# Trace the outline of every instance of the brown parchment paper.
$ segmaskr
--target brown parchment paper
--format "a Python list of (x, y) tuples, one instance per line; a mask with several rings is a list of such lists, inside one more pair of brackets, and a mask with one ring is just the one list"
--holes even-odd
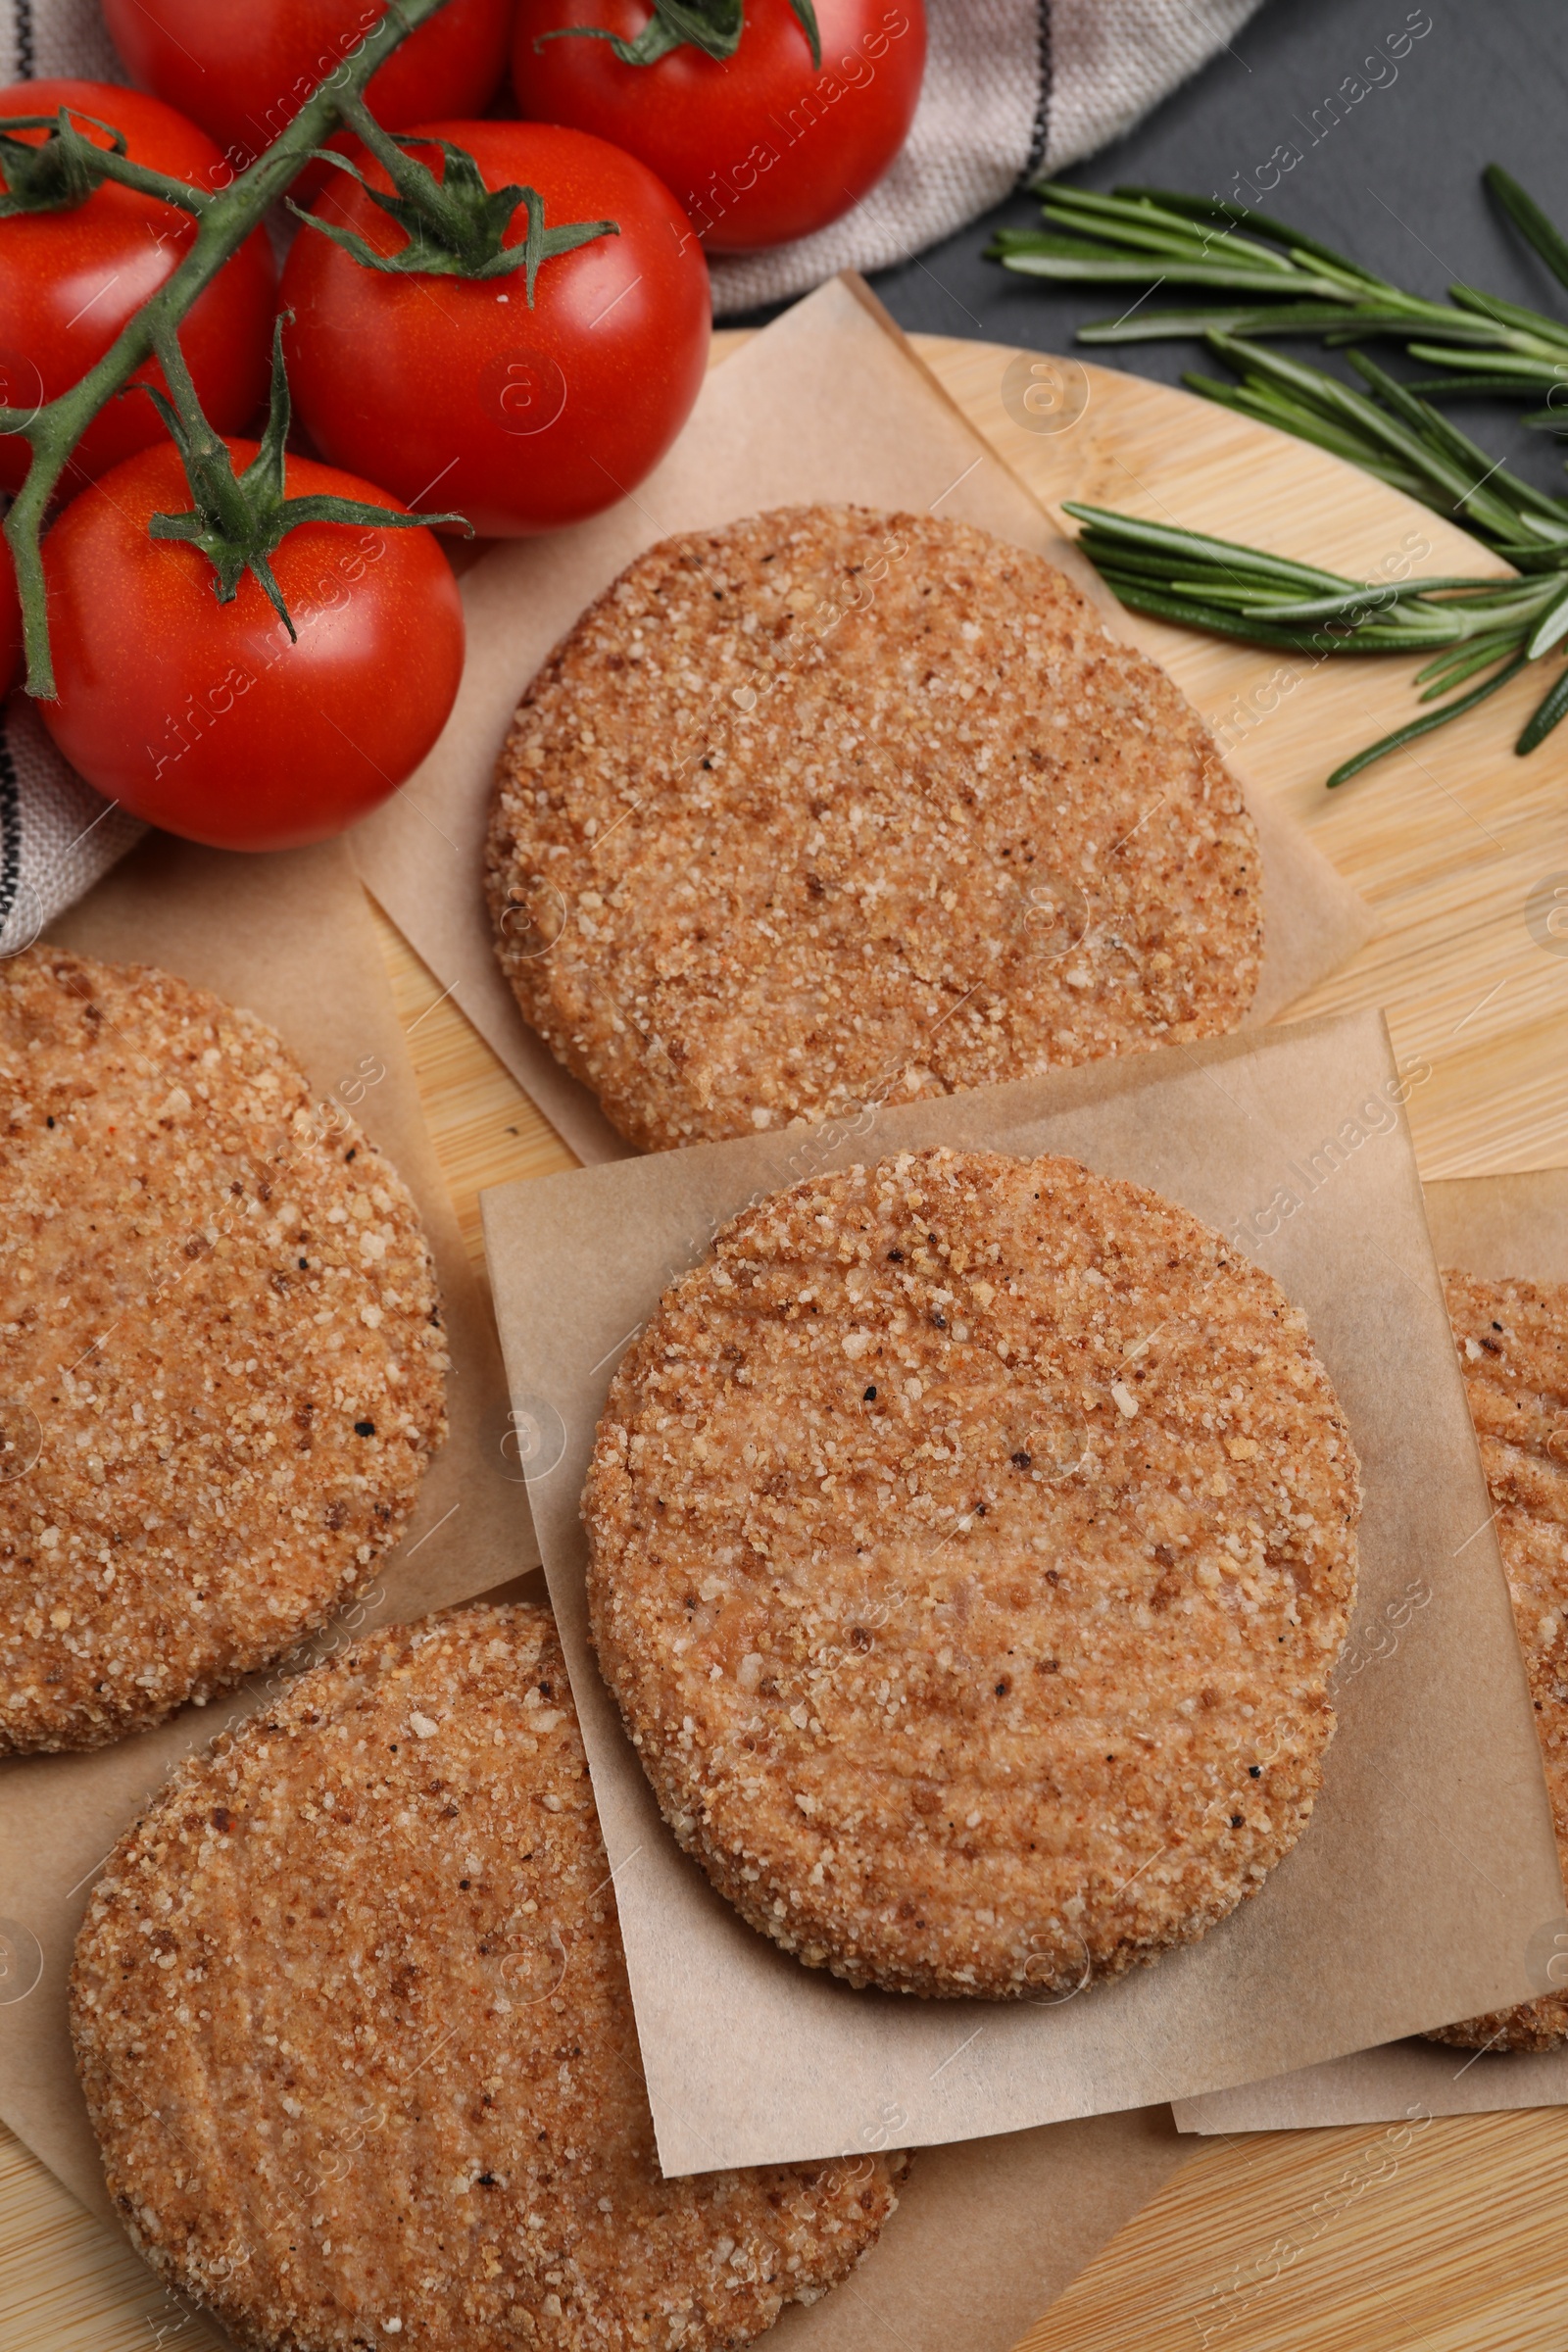
[[(671, 2174), (822, 2154), (882, 2142), (938, 2143), (1185, 2096), (1316, 2061), (1544, 1989), (1528, 1957), (1542, 1926), (1568, 1925), (1529, 1698), (1400, 1103), (1427, 1065), (1400, 1080), (1380, 1015), (1363, 1011), (862, 1115), (839, 1130), (798, 1130), (603, 1165), (487, 1193), (485, 1234), (515, 1411), (539, 1437), (530, 1499), (577, 1698), (616, 1888), (661, 2158)], [(1254, 1899), (1199, 1943), (1057, 2006), (922, 2001), (850, 1989), (752, 1934), (673, 1844), (588, 1649), (578, 1495), (612, 1364), (673, 1275), (704, 1253), (715, 1226), (752, 1198), (807, 1172), (932, 1144), (1066, 1152), (1177, 1200), (1264, 1263), (1305, 1314), (1354, 1433), (1366, 1488), (1356, 1626), (1376, 1621), (1418, 1576), (1432, 1589), (1419, 1639), (1348, 1687), (1311, 1829)]]
[[(1546, 2053), (1500, 2051), (1479, 2053), (1416, 2039), (1348, 2055), (1311, 2068), (1179, 2103), (1174, 2113), (1183, 2132), (1229, 2132), (1306, 2126), (1401, 2120), (1418, 2109), (1440, 2115), (1568, 2104), (1568, 2049)], [(1568, 1168), (1428, 1184), (1424, 1192), (1437, 1262), (1486, 1276), (1568, 1282)], [(1542, 1946), (1560, 1987), (1568, 1947), (1546, 1936)], [(1379, 1661), (1363, 1679), (1373, 1680), (1385, 1670)]]
[(1162, 2106), (919, 2151), (901, 2189), (899, 2207), (866, 2262), (816, 2305), (789, 2309), (762, 2343), (775, 2352), (1006, 2352), (1105, 2242), (1153, 2196), (1189, 2153)]
[[(424, 1126), (410, 1061), (362, 889), (341, 844), (266, 857), (226, 855), (153, 835), (49, 932), (52, 940), (98, 957), (162, 965), (270, 1021), (307, 1069), (321, 1100), (346, 1106), (390, 1157), (415, 1193), (437, 1261), (451, 1353), (448, 1443), (431, 1465), (406, 1541), (383, 1560), (372, 1586), (310, 1647), (314, 1655), (382, 1622), (413, 1618), (506, 1583), (538, 1563), (514, 1445), (503, 1452), (510, 1426), (500, 1354)], [(176, 1761), (263, 1699), (272, 1681), (262, 1675), (204, 1708), (189, 1707), (160, 1728), (88, 1754), (12, 1759), (0, 1769), (0, 2115), (85, 2205), (112, 2220), (69, 2045), (65, 1993), (74, 1936), (101, 1861)]]
[[(953, 403), (858, 279), (850, 274), (823, 285), (710, 372), (688, 424), (662, 466), (628, 499), (564, 534), (494, 548), (463, 577), (468, 646), (463, 686), (447, 729), (416, 777), (350, 837), (355, 858), (375, 897), (581, 1160), (627, 1156), (630, 1149), (519, 1015), (495, 961), (480, 874), (495, 762), (522, 691), (557, 641), (627, 563), (660, 538), (775, 507), (820, 500), (927, 513), (969, 522), (1043, 556), (1072, 576), (1102, 612), (1113, 634), (1127, 634), (1119, 606), (1028, 492)], [(1295, 824), (1254, 789), (1249, 795), (1263, 853), (1265, 956), (1251, 1023), (1271, 1018), (1352, 954), (1376, 927), (1369, 910)]]

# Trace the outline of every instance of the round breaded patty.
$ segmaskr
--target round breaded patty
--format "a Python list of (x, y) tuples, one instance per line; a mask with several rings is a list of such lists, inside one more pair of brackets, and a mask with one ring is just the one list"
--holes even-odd
[[(1444, 1271), (1446, 1298), (1459, 1350), (1535, 1711), (1559, 1851), (1568, 1885), (1568, 1285), (1483, 1280), (1459, 1271)], [(1545, 2051), (1568, 2042), (1568, 1990), (1452, 2025), (1429, 2036), (1454, 2045)]]
[(279, 1656), (367, 1580), (409, 1520), (431, 1452), (443, 1441), (445, 1349), (430, 1253), (406, 1186), (349, 1118), (314, 1111), (307, 1077), (259, 1019), (159, 970), (106, 965), (42, 947), (0, 963), (0, 1752), (93, 1746), (158, 1721)]
[(853, 2268), (892, 2210), (903, 2158), (879, 2156), (664, 2180), (658, 2164), (608, 1867), (560, 1644), (547, 1611), (529, 1604), (474, 1608), (382, 1636), (294, 1681), (278, 1705), (178, 1771), (108, 1862), (77, 1942), (72, 2007), (73, 2037), (112, 2196), (134, 2241), (170, 2281), (210, 2307), (241, 2343), (274, 2352), (407, 2344), (430, 2352), (604, 2352), (622, 2345), (698, 2352), (748, 2342), (792, 2300), (809, 2301)]
[(790, 509), (662, 542), (638, 559), (578, 621), (529, 687), (501, 759), (486, 867), (499, 957), (524, 1015), (625, 1137), (650, 1150), (838, 1115), (866, 1102), (931, 1096), (1235, 1028), (1252, 1000), (1261, 962), (1261, 871), (1252, 820), (1203, 723), (1156, 664), (1110, 634), (1081, 593), (1041, 559), (957, 522), (852, 508)]
[(1326, 1686), (1354, 1593), (1358, 1477), (1348, 1433), (1301, 1318), (1272, 1280), (1177, 1205), (1067, 1160), (929, 1152), (807, 1181), (735, 1218), (707, 1261), (674, 1283), (615, 1375), (584, 1496), (592, 1623), (600, 1660), (673, 1832), (746, 1919), (803, 1960), (860, 1984), (924, 1994), (1054, 1997), (1203, 1933), (1256, 1887), (1305, 1828), (1335, 1721)]

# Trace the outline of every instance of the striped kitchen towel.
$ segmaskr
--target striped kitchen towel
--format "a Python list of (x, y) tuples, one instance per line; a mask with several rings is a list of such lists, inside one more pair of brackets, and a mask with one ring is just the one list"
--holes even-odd
[[(93, 791), (59, 756), (27, 698), (18, 691), (0, 711), (0, 956), (26, 948), (55, 916), (86, 891), (138, 838), (145, 828)], [(123, 79), (95, 0), (0, 0), (0, 84), (68, 74), (97, 79)]]
[(867, 271), (908, 259), (989, 210), (1020, 184), (1062, 171), (1119, 136), (1230, 42), (1260, 0), (927, 0), (928, 59), (921, 98), (908, 140), (887, 175), (852, 212), (816, 234), (766, 253), (715, 260), (712, 267), (715, 311), (734, 312), (801, 293), (846, 267)]
[[(801, 293), (845, 267), (870, 270), (906, 259), (986, 212), (1021, 182), (1061, 170), (1119, 135), (1230, 41), (1260, 0), (928, 0), (929, 53), (922, 96), (907, 144), (885, 179), (849, 215), (811, 237), (767, 253), (714, 261), (714, 308), (721, 316)], [(122, 856), (142, 829), (90, 791), (61, 760), (24, 697), (18, 694), (0, 716), (0, 955), (15, 952)], [(0, 84), (57, 74), (123, 79), (94, 0), (0, 0)]]

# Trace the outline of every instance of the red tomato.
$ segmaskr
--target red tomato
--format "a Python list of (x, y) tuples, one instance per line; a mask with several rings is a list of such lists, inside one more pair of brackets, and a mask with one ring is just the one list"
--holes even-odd
[[(457, 584), (444, 551), (429, 530), (308, 523), (286, 536), (270, 562), (299, 637), (293, 645), (260, 585), (246, 573), (231, 604), (218, 602), (214, 567), (195, 548), (148, 536), (153, 514), (188, 512), (191, 498), (176, 452), (169, 445), (140, 454), (72, 502), (43, 542), (59, 700), (37, 706), (62, 754), (100, 791), (155, 824), (212, 846), (250, 850), (285, 848), (337, 834), (403, 784), (437, 738), (455, 699), (464, 661), (464, 625)], [(304, 459), (287, 461), (288, 495), (330, 494), (400, 510), (380, 489)], [(229, 442), (237, 471), (257, 453), (255, 443)]]
[(22, 673), (23, 638), (22, 614), (17, 591), (14, 564), (8, 542), (0, 534), (0, 701), (4, 700)]
[(787, 0), (745, 0), (744, 29), (734, 57), (721, 63), (685, 44), (650, 66), (624, 65), (607, 42), (581, 36), (536, 42), (562, 25), (601, 26), (625, 39), (639, 32), (651, 14), (645, 0), (520, 0), (514, 44), (513, 81), (521, 114), (593, 131), (635, 154), (662, 177), (684, 206), (711, 254), (768, 247), (815, 231), (853, 207), (882, 178), (905, 141), (917, 105), (926, 52), (924, 0), (815, 0), (822, 63), (813, 68), (807, 34)]
[[(122, 58), (133, 75), (188, 114), (218, 140), (236, 171), (244, 169), (277, 137), (321, 80), (354, 53), (358, 40), (385, 12), (388, 0), (103, 0), (108, 28)], [(440, 14), (412, 33), (368, 84), (367, 101), (379, 122), (396, 131), (436, 114), (482, 114), (504, 74), (513, 0), (450, 0)]]
[[(424, 126), (475, 156), (487, 188), (530, 184), (545, 198), (547, 226), (610, 218), (620, 231), (541, 263), (530, 311), (522, 271), (496, 280), (381, 272), (361, 265), (319, 232), (302, 227), (286, 264), (282, 300), (295, 318), (284, 338), (297, 415), (325, 458), (366, 466), (411, 507), (460, 511), (482, 535), (528, 535), (594, 514), (636, 487), (667, 449), (691, 409), (705, 372), (710, 327), (709, 276), (699, 242), (665, 188), (634, 158), (579, 132), (538, 124), (468, 122)], [(356, 184), (323, 195), (316, 211), (354, 229), (378, 253), (401, 251), (407, 238)], [(519, 207), (504, 242), (523, 242), (527, 216)]]
[[(131, 315), (172, 274), (197, 232), (193, 216), (126, 188), (107, 182), (76, 208), (0, 218), (0, 404), (30, 409), (70, 388), (109, 349)], [(179, 329), (180, 343), (208, 416), (220, 432), (243, 428), (267, 391), (276, 273), (265, 232), (258, 228), (196, 302)], [(63, 104), (120, 127), (131, 159), (202, 188), (223, 184), (222, 159), (205, 134), (160, 100), (117, 85), (63, 79), (30, 81), (0, 90), (0, 117), (53, 113)], [(129, 391), (101, 411), (76, 448), (76, 485), (166, 436), (151, 401)], [(0, 488), (16, 491), (26, 473), (30, 452), (21, 436), (0, 436)], [(131, 380), (163, 384), (162, 371), (149, 363)], [(81, 122), (77, 125), (96, 146), (110, 146), (108, 135)], [(37, 145), (47, 133), (17, 133)]]

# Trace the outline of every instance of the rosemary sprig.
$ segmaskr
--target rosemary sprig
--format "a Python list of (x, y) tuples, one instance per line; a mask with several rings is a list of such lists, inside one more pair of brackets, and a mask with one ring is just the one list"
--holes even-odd
[[(1417, 297), (1291, 226), (1235, 203), (1129, 186), (1104, 194), (1051, 183), (1045, 190), (1047, 230), (1001, 230), (988, 253), (1015, 272), (1056, 281), (1201, 287), (1246, 298), (1244, 302), (1150, 312), (1137, 305), (1119, 318), (1083, 327), (1078, 338), (1087, 343), (1119, 343), (1221, 333), (1249, 337), (1320, 333), (1331, 346), (1382, 335), (1403, 341), (1414, 357), (1449, 372), (1434, 381), (1448, 390), (1470, 392), (1478, 376), (1535, 396), (1568, 382), (1568, 323), (1459, 282), (1449, 286), (1447, 303)], [(1512, 177), (1494, 164), (1484, 172), (1485, 183), (1507, 217), (1563, 283), (1568, 284), (1568, 242)]]
[[(1012, 270), (1058, 281), (1199, 286), (1248, 301), (1152, 313), (1138, 303), (1119, 319), (1081, 329), (1080, 340), (1097, 344), (1199, 335), (1237, 380), (1188, 372), (1183, 381), (1209, 400), (1319, 446), (1442, 514), (1513, 567), (1512, 577), (1432, 577), (1397, 587), (1349, 581), (1252, 549), (1074, 503), (1066, 509), (1085, 525), (1079, 543), (1125, 605), (1155, 616), (1266, 646), (1315, 654), (1433, 651), (1416, 679), (1424, 712), (1343, 763), (1327, 780), (1334, 787), (1386, 755), (1475, 708), (1534, 662), (1568, 653), (1568, 503), (1522, 480), (1447, 420), (1434, 400), (1457, 394), (1548, 400), (1524, 421), (1568, 433), (1568, 322), (1457, 282), (1440, 304), (1410, 294), (1301, 232), (1237, 204), (1135, 187), (1099, 193), (1049, 186), (1045, 231), (1003, 231), (989, 251)], [(1494, 200), (1561, 284), (1568, 286), (1568, 240), (1508, 173), (1492, 165), (1484, 176)], [(1360, 385), (1265, 347), (1260, 337), (1312, 334), (1342, 349)], [(1527, 755), (1568, 714), (1568, 669), (1560, 671), (1514, 744)], [(1402, 342), (1409, 357), (1445, 372), (1402, 381), (1353, 344), (1373, 336)]]
[[(1213, 537), (1070, 500), (1064, 510), (1082, 525), (1078, 543), (1124, 605), (1152, 616), (1279, 649), (1317, 656), (1434, 652), (1417, 682), (1431, 681), (1425, 702), (1490, 666), (1494, 672), (1483, 683), (1424, 713), (1342, 763), (1327, 780), (1332, 789), (1386, 755), (1473, 709), (1516, 674), (1526, 662), (1560, 647), (1568, 632), (1568, 572), (1497, 577), (1444, 576), (1406, 584), (1369, 584)], [(1527, 724), (1516, 749), (1530, 751), (1568, 710), (1567, 672)]]

